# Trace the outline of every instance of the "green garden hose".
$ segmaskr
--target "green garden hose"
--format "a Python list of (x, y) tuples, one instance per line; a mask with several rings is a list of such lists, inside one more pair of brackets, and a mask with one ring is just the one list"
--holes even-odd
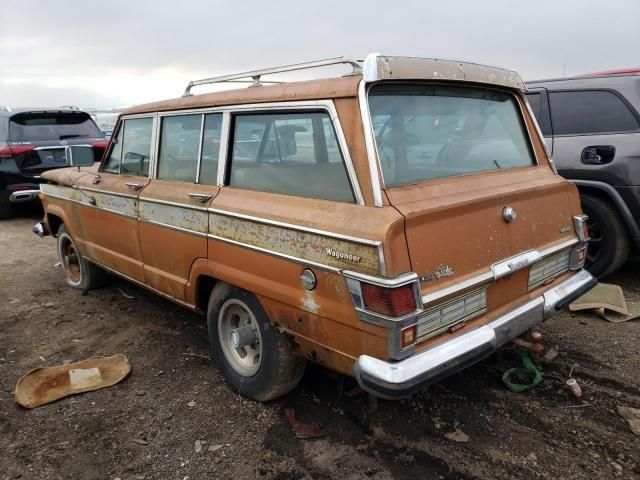
[[(541, 383), (543, 379), (541, 369), (535, 364), (531, 358), (528, 350), (517, 349), (517, 352), (522, 362), (523, 367), (517, 367), (509, 369), (503, 374), (502, 379), (507, 388), (513, 392), (518, 393), (533, 389)], [(515, 375), (532, 378), (530, 383), (517, 383), (511, 380)]]

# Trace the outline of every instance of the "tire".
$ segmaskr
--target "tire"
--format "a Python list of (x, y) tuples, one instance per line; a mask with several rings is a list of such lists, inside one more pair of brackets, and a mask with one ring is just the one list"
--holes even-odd
[(627, 260), (631, 249), (631, 242), (625, 224), (614, 206), (606, 200), (592, 195), (582, 194), (581, 199), (583, 211), (589, 218), (587, 225), (591, 239), (587, 248), (586, 268), (593, 274), (599, 278), (603, 278), (613, 273), (621, 267)]
[[(286, 338), (273, 326), (256, 297), (251, 293), (221, 282), (214, 287), (210, 297), (207, 312), (207, 324), (214, 361), (229, 384), (242, 395), (258, 401), (268, 401), (284, 395), (297, 386), (302, 378), (306, 364), (305, 360), (294, 355)], [(245, 346), (236, 347), (232, 342), (233, 332), (243, 332), (234, 338)]]
[(103, 270), (86, 260), (80, 253), (73, 239), (66, 229), (64, 225), (60, 225), (57, 234), (57, 247), (59, 260), (62, 268), (65, 274), (66, 283), (71, 287), (85, 291), (101, 287), (105, 284), (107, 279), (106, 274)]

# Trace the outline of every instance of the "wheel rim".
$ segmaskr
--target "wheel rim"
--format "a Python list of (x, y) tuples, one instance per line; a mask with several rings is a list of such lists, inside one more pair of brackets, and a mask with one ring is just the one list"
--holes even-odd
[(602, 229), (597, 221), (593, 220), (593, 216), (589, 216), (587, 223), (587, 229), (590, 237), (586, 254), (586, 266), (588, 267), (596, 263), (601, 255), (603, 238)]
[(80, 283), (82, 274), (78, 252), (71, 238), (65, 235), (60, 240), (60, 251), (61, 263), (70, 282), (76, 284)]
[(233, 369), (242, 376), (250, 377), (256, 374), (260, 367), (262, 356), (262, 346), (260, 330), (255, 317), (248, 306), (236, 298), (225, 301), (220, 311), (218, 322), (218, 332), (220, 344), (226, 359)]

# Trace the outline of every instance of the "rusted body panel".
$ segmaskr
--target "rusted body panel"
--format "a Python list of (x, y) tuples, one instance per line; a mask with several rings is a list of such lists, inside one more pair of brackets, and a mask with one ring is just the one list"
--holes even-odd
[[(349, 77), (237, 90), (186, 97), (134, 107), (122, 116), (251, 104), (259, 110), (260, 104), (309, 100), (331, 101), (335, 108), (365, 205), (339, 202), (240, 189), (221, 184), (217, 186), (100, 173), (100, 181), (95, 183), (96, 166), (92, 171), (58, 170), (44, 174), (51, 184), (42, 186), (42, 195), (46, 214), (61, 218), (87, 258), (192, 309), (205, 310), (212, 282), (222, 281), (254, 293), (276, 327), (291, 336), (296, 354), (352, 376), (354, 364), (361, 355), (387, 360), (411, 354), (397, 348), (389, 317), (373, 319), (358, 302), (349, 279), (359, 278), (384, 286), (402, 286), (403, 275), (419, 284), (416, 310), (446, 301), (477, 288), (487, 289), (485, 311), (414, 346), (417, 353), (473, 330), (522, 303), (540, 296), (547, 288), (573, 275), (565, 272), (543, 286), (531, 288), (526, 263), (501, 276), (492, 275), (492, 268), (513, 256), (535, 250), (536, 261), (557, 247), (566, 250), (578, 243), (573, 218), (581, 213), (576, 189), (552, 172), (544, 145), (516, 85), (511, 91), (517, 99), (538, 165), (457, 176), (391, 188), (376, 183), (371, 171), (382, 177), (379, 164), (366, 149), (367, 121), (361, 116), (359, 90), (363, 76)], [(299, 279), (304, 268), (311, 268), (317, 279), (317, 288), (307, 291)], [(519, 219), (512, 225), (503, 220), (503, 207), (515, 207)], [(376, 188), (381, 190), (381, 207), (374, 200)], [(477, 70), (472, 75), (491, 75), (492, 71)], [(128, 183), (141, 185), (133, 192)], [(205, 201), (191, 194), (207, 195)]]

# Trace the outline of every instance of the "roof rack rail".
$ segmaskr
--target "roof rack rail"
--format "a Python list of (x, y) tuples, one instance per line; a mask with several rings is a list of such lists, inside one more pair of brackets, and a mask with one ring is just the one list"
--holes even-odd
[(277, 81), (267, 81), (261, 82), (261, 76), (266, 75), (324, 67), (332, 65), (347, 64), (352, 66), (353, 70), (347, 75), (354, 75), (362, 72), (361, 64), (356, 60), (347, 56), (342, 56), (318, 60), (257, 70), (191, 81), (188, 83), (183, 96), (188, 96), (192, 95), (191, 88), (197, 86), (208, 84), (221, 83), (251, 83), (251, 86), (259, 86), (265, 83), (284, 83)]

